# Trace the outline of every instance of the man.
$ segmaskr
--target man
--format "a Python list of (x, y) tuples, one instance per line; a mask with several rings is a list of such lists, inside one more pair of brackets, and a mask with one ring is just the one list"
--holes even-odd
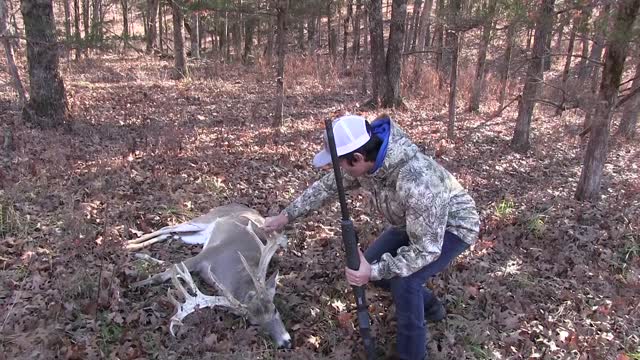
[[(430, 277), (444, 270), (454, 259), (477, 240), (480, 224), (474, 201), (451, 174), (434, 160), (424, 154), (388, 116), (381, 116), (369, 124), (362, 116), (346, 115), (333, 120), (333, 128), (339, 164), (344, 173), (344, 189), (361, 187), (371, 192), (376, 206), (390, 225), (360, 256), (360, 268), (356, 271), (345, 268), (348, 284), (362, 286), (371, 281), (378, 286), (391, 291), (396, 310), (397, 328), (397, 356), (402, 359), (424, 359), (426, 355), (426, 332), (425, 321), (440, 321), (446, 316), (444, 306), (424, 285)], [(328, 173), (309, 187), (277, 216), (267, 218), (263, 227), (267, 230), (280, 230), (288, 223), (323, 205), (326, 199), (334, 199), (337, 189), (334, 174)], [(325, 133), (325, 148), (314, 157), (313, 166), (320, 168), (332, 163)]]

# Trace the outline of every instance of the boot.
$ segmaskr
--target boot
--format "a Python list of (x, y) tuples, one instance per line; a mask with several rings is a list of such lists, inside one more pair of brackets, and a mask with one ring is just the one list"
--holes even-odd
[(442, 303), (437, 299), (433, 297), (431, 302), (425, 306), (424, 318), (428, 322), (437, 322), (443, 320), (446, 316), (446, 310)]

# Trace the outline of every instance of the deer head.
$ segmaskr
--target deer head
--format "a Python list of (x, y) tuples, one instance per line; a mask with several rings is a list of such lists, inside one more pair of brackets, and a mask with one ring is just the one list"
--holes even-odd
[[(271, 259), (280, 245), (286, 244), (286, 239), (283, 235), (270, 234), (266, 236), (267, 240), (265, 245), (256, 234), (256, 227), (251, 219), (246, 227), (236, 223), (237, 225), (245, 228), (247, 234), (257, 245), (260, 251), (258, 263), (248, 261), (242, 253), (237, 252), (238, 259), (242, 262), (243, 267), (250, 277), (253, 284), (252, 288), (242, 291), (240, 298), (236, 298), (223, 284), (212, 270), (210, 265), (202, 275), (218, 288), (222, 295), (218, 296), (204, 295), (196, 286), (184, 263), (172, 267), (172, 280), (177, 290), (182, 294), (185, 299), (183, 303), (177, 301), (170, 289), (168, 296), (176, 307), (176, 312), (171, 319), (170, 329), (172, 334), (174, 325), (180, 324), (182, 319), (199, 308), (205, 307), (222, 306), (229, 308), (232, 312), (244, 317), (252, 324), (258, 326), (271, 337), (278, 346), (287, 348), (291, 347), (291, 338), (284, 325), (277, 309), (273, 301), (275, 295), (278, 272), (273, 273), (267, 280), (267, 269)], [(189, 291), (182, 285), (180, 279), (186, 283)]]

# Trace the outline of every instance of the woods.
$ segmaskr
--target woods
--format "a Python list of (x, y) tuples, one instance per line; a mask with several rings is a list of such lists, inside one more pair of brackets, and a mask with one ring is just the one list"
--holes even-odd
[[(288, 246), (273, 257), (279, 275), (274, 303), (291, 338), (292, 350), (276, 349), (252, 324), (223, 310), (201, 309), (172, 339), (166, 329), (173, 310), (166, 286), (142, 290), (129, 287), (163, 268), (123, 251), (123, 243), (163, 227), (182, 223), (221, 205), (238, 202), (268, 216), (278, 214), (292, 199), (326, 172), (311, 166), (314, 154), (322, 147), (323, 120), (345, 114), (360, 114), (369, 120), (388, 117), (401, 125), (420, 151), (448, 169), (476, 201), (481, 220), (479, 241), (444, 273), (429, 280), (426, 286), (447, 302), (447, 322), (428, 325), (428, 350), (433, 359), (562, 358), (634, 360), (640, 353), (637, 294), (640, 283), (640, 199), (638, 129), (640, 113), (640, 0), (479, 0), (0, 0), (0, 226), (0, 352), (11, 358), (356, 358), (363, 355), (353, 298), (345, 279), (338, 210), (333, 198), (303, 221), (287, 226)], [(393, 353), (395, 321), (390, 293), (367, 287), (372, 325), (381, 359)], [(366, 191), (348, 196), (363, 250), (386, 225)], [(192, 257), (201, 249), (169, 242), (145, 249), (142, 254), (170, 262)], [(216, 289), (202, 286), (202, 292), (212, 296)]]

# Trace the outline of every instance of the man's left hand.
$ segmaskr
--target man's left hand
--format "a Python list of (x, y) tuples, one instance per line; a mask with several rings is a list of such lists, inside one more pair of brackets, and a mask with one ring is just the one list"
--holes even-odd
[(366, 284), (370, 281), (371, 271), (371, 265), (367, 261), (364, 256), (361, 250), (358, 247), (358, 251), (360, 259), (360, 265), (358, 270), (352, 270), (345, 266), (345, 273), (347, 281), (350, 285), (358, 286), (362, 286)]

